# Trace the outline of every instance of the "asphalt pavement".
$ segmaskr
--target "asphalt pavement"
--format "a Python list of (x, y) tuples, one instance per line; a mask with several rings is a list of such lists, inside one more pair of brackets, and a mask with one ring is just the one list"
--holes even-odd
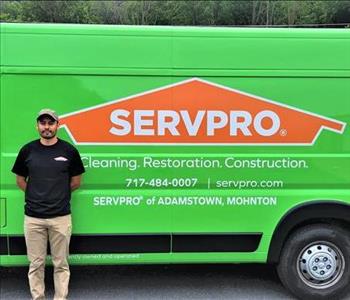
[[(189, 265), (133, 265), (111, 266), (71, 266), (70, 300), (79, 299), (153, 299), (202, 299), (239, 299), (260, 300), (295, 299), (284, 288), (281, 284), (274, 268), (268, 265), (252, 264), (231, 265), (227, 264), (193, 264)], [(1, 286), (1, 300), (14, 299), (30, 299), (27, 278), (27, 267), (18, 268), (2, 268), (0, 272)], [(53, 293), (52, 267), (46, 267), (46, 281), (47, 299), (52, 299)]]

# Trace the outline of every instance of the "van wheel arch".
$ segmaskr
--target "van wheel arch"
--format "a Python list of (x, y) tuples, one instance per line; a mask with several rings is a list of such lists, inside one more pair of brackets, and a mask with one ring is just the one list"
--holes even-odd
[(279, 262), (281, 252), (285, 242), (294, 231), (304, 226), (318, 223), (333, 224), (339, 224), (346, 227), (350, 230), (350, 205), (337, 201), (311, 201), (313, 202), (304, 203), (296, 206), (291, 209), (282, 217), (274, 231), (271, 241), (268, 254), (267, 262), (275, 264)]

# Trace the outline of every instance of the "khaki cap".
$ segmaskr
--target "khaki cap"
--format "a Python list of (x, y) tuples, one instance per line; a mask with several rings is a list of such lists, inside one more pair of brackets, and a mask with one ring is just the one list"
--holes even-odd
[(42, 109), (38, 114), (37, 119), (38, 121), (41, 117), (46, 115), (50, 117), (56, 121), (58, 121), (59, 118), (58, 117), (55, 111), (54, 111), (50, 109)]

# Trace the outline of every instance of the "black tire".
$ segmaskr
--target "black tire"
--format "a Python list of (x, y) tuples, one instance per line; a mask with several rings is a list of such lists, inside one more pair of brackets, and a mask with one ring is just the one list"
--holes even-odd
[(286, 288), (291, 291), (294, 295), (303, 300), (339, 299), (350, 291), (350, 232), (338, 226), (326, 224), (312, 224), (299, 229), (290, 236), (284, 246), (277, 269), (280, 279)]

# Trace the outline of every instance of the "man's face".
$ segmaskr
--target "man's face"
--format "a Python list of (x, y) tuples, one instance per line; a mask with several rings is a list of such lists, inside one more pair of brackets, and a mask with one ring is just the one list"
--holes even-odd
[(42, 117), (44, 118), (40, 118), (37, 122), (37, 129), (41, 137), (45, 139), (50, 139), (55, 137), (59, 126), (58, 122), (49, 117)]

